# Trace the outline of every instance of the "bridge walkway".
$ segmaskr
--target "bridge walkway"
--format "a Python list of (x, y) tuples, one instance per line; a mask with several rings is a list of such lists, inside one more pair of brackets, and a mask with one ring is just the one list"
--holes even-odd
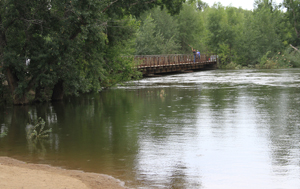
[(135, 63), (135, 67), (145, 75), (155, 74), (160, 73), (177, 72), (181, 72), (189, 70), (210, 69), (216, 69), (217, 67), (217, 55), (211, 55), (201, 54), (201, 56), (196, 58), (194, 63), (194, 56), (190, 54), (171, 54), (169, 55), (142, 55), (136, 56), (134, 57)]

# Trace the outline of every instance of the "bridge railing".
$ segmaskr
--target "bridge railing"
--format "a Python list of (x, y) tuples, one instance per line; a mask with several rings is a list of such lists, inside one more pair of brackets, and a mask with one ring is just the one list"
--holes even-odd
[[(134, 57), (135, 63), (135, 67), (139, 68), (150, 67), (168, 66), (173, 65), (192, 64), (194, 63), (194, 55), (190, 54), (170, 54), (168, 55), (139, 55)], [(217, 55), (211, 55), (201, 54), (201, 56), (196, 58), (195, 63), (202, 63), (208, 62), (217, 61)]]

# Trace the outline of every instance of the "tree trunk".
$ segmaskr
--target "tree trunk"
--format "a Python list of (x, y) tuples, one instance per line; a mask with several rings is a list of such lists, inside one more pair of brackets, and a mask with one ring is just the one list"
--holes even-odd
[(35, 97), (34, 101), (37, 102), (42, 102), (44, 100), (42, 96), (42, 90), (43, 88), (39, 85), (40, 86), (36, 87), (35, 92)]
[(60, 79), (55, 85), (53, 89), (53, 91), (51, 99), (53, 101), (57, 101), (62, 100), (64, 95), (63, 80)]
[(12, 73), (11, 69), (10, 68), (6, 68), (6, 76), (11, 93), (13, 100), (13, 104), (16, 105), (22, 105), (30, 103), (26, 95), (26, 92), (25, 92), (21, 95), (19, 95), (15, 94), (15, 91), (18, 85), (18, 80), (16, 75)]

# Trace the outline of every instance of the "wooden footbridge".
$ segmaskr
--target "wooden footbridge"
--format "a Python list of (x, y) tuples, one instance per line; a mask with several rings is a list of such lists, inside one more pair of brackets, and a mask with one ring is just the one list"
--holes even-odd
[(144, 76), (162, 73), (181, 72), (188, 72), (192, 70), (212, 69), (216, 69), (217, 67), (217, 55), (201, 55), (200, 57), (196, 57), (195, 62), (194, 59), (194, 55), (186, 54), (172, 54), (168, 55), (143, 55), (135, 56), (135, 61), (136, 65), (135, 66), (138, 70), (142, 72)]

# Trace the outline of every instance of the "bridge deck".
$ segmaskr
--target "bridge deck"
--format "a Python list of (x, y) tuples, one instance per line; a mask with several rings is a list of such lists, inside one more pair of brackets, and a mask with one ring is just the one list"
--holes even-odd
[(134, 57), (136, 63), (135, 67), (145, 75), (159, 73), (175, 72), (182, 71), (200, 69), (206, 68), (215, 69), (217, 64), (217, 56), (215, 55), (200, 55), (202, 56), (196, 58), (194, 63), (194, 56), (192, 55), (178, 55), (174, 54), (176, 55), (147, 55), (135, 56), (135, 59)]

